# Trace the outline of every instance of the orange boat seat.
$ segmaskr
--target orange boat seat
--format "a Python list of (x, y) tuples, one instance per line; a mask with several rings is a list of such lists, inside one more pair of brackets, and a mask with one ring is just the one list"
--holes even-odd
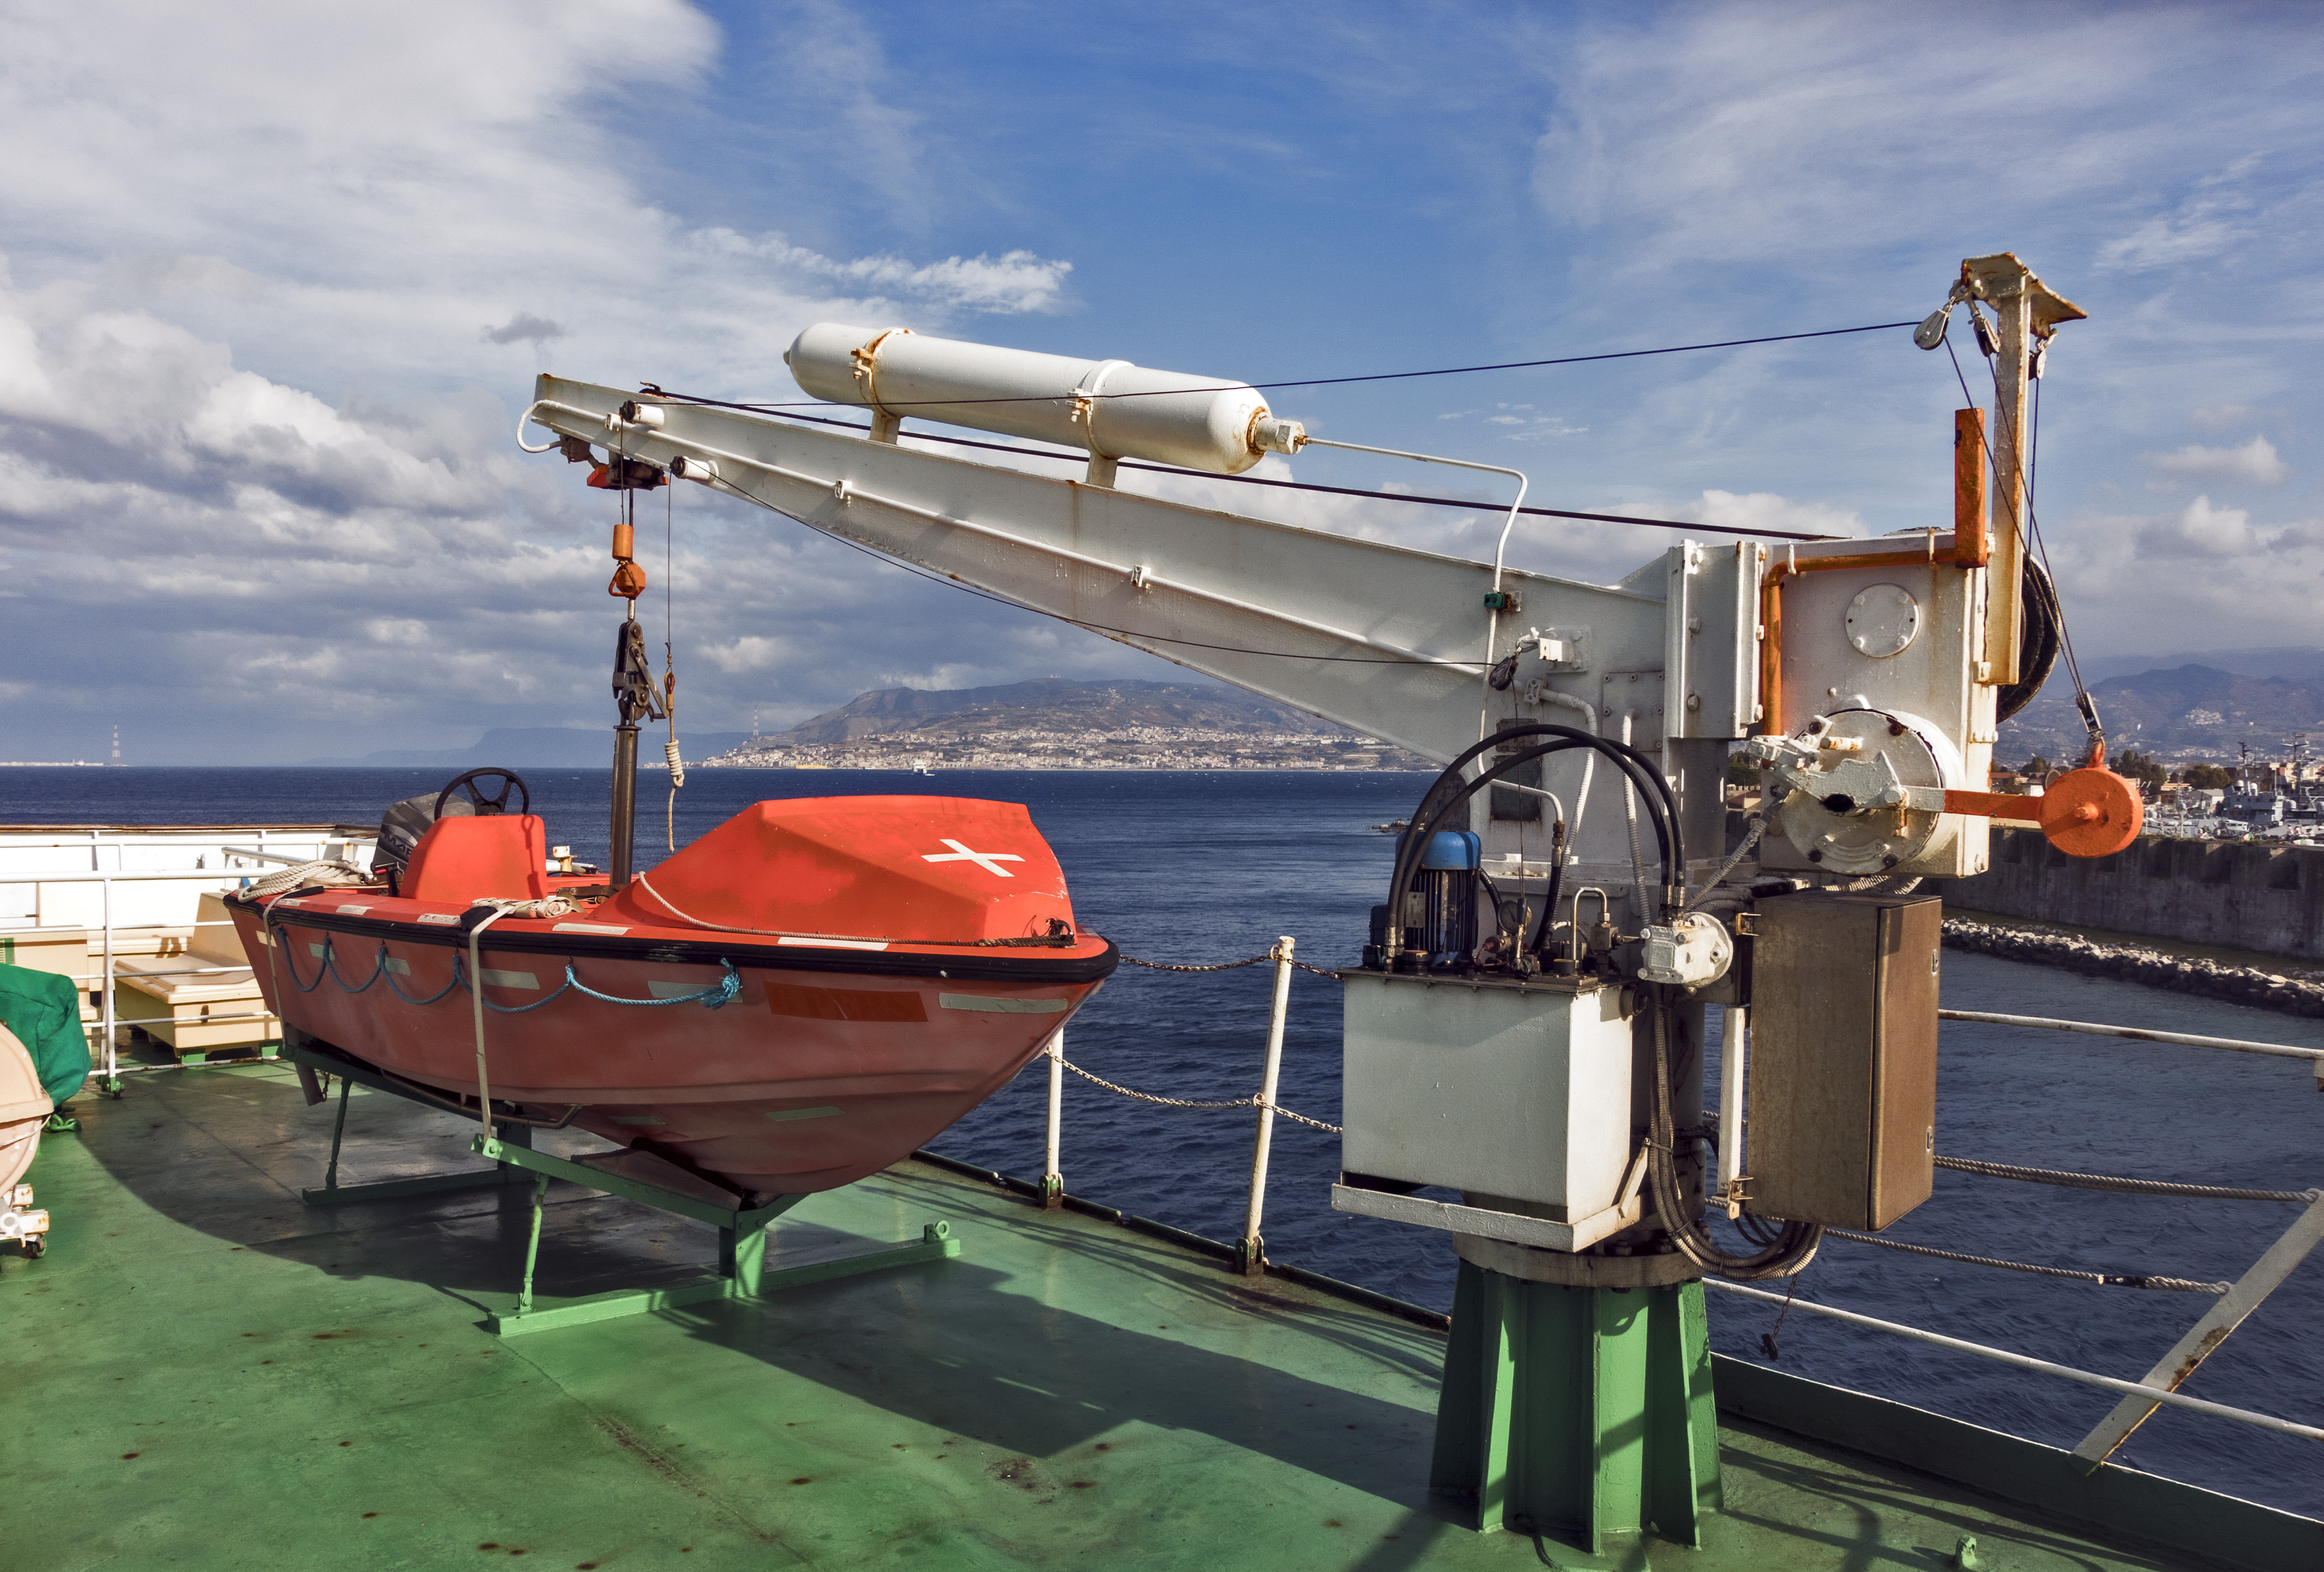
[(469, 905), (486, 898), (516, 900), (540, 899), (549, 895), (544, 821), (537, 815), (453, 816), (438, 820), (415, 845), (401, 885), (401, 896), (420, 901)]

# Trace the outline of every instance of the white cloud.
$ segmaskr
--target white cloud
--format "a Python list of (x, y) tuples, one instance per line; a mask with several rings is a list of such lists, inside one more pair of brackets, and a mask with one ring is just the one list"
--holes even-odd
[[(2190, 19), (2129, 13), (2103, 18), (2061, 11), (2034, 14), (2014, 26), (2008, 50), (1949, 14), (1810, 5), (1689, 8), (1668, 14), (1663, 26), (1607, 25), (1590, 32), (1554, 69), (1561, 90), (1550, 126), (1536, 148), (1535, 194), (1554, 218), (1592, 227), (1625, 220), (1656, 237), (1624, 259), (1632, 267), (1718, 259), (1785, 258), (1803, 281), (1828, 273), (1840, 253), (1885, 244), (1924, 230), (1957, 231), (1959, 212), (1991, 206), (1997, 186), (2035, 182), (2053, 198), (2104, 179), (2169, 129), (2161, 123), (2126, 124), (2111, 112), (2127, 88), (2166, 63), (2155, 36), (2185, 30)], [(2043, 121), (2041, 155), (2013, 165), (1964, 152), (1988, 144), (1997, 126)]]
[[(348, 753), (329, 729), (360, 722), (376, 746), (420, 745), (462, 724), (597, 722), (604, 707), (608, 497), (509, 445), (514, 408), (541, 354), (603, 381), (656, 376), (711, 393), (779, 391), (780, 350), (808, 321), (893, 312), (940, 329), (962, 314), (1054, 309), (1072, 266), (1016, 247), (919, 262), (890, 251), (852, 259), (687, 217), (658, 202), (657, 144), (616, 111), (627, 92), (683, 87), (711, 67), (718, 30), (682, 0), (576, 0), (548, 19), (512, 0), (417, 0), (387, 25), (283, 0), (258, 0), (207, 15), (99, 0), (15, 16), (0, 76), (0, 206), (15, 253), (0, 265), (0, 552), (14, 629), (57, 658), (39, 706), (5, 717), (21, 735), (88, 713), (119, 714), (181, 757)], [(1020, 648), (1004, 613), (887, 573), (865, 558), (688, 495), (676, 563), (693, 716), (751, 705), (794, 720), (852, 697), (881, 636), (858, 607), (938, 604), (1005, 665)]]
[(2190, 421), (2200, 428), (2209, 431), (2219, 431), (2235, 426), (2247, 424), (2261, 413), (2255, 406), (2237, 403), (2222, 403), (2216, 405), (2198, 407), (2190, 411)]
[(2215, 508), (2207, 495), (2200, 495), (2177, 515), (2147, 524), (2136, 535), (2138, 551), (2142, 556), (2167, 559), (2188, 558), (2210, 559), (2245, 556), (2264, 549), (2268, 542), (2252, 527), (2247, 510)]
[(760, 258), (802, 276), (825, 280), (851, 290), (873, 291), (872, 299), (888, 293), (947, 308), (1009, 314), (1052, 310), (1058, 307), (1072, 262), (1041, 259), (1025, 250), (965, 259), (955, 255), (938, 262), (921, 264), (886, 255), (836, 261), (770, 234), (753, 241), (725, 229), (698, 231), (688, 239), (700, 249), (718, 255)]
[(1801, 532), (1836, 537), (1854, 537), (1864, 533), (1863, 520), (1854, 510), (1824, 503), (1795, 502), (1777, 494), (1764, 492), (1739, 494), (1716, 489), (1704, 491), (1697, 500), (1675, 505), (1659, 516), (1726, 528), (1761, 531)]
[(2138, 270), (2171, 267), (2216, 255), (2236, 245), (2252, 233), (2248, 213), (2252, 204), (2246, 199), (2204, 196), (2190, 198), (2172, 213), (2153, 216), (2126, 234), (2104, 244), (2097, 257), (2098, 267)]
[(1545, 412), (1530, 402), (1505, 403), (1473, 409), (1439, 413), (1438, 420), (1477, 421), (1498, 429), (1490, 434), (1500, 440), (1531, 443), (1586, 435), (1591, 427), (1575, 424), (1560, 415)]
[(2282, 484), (2292, 471), (2279, 457), (2273, 446), (2263, 436), (2255, 436), (2248, 444), (2227, 449), (2191, 445), (2171, 453), (2146, 455), (2149, 464), (2163, 473), (2191, 480), (2248, 483), (2271, 487)]

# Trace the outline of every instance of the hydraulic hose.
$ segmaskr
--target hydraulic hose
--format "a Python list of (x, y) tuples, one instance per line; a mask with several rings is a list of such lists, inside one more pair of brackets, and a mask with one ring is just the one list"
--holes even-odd
[[(1401, 951), (1400, 892), (1406, 891), (1428, 841), (1447, 815), (1476, 793), (1533, 759), (1592, 745), (1595, 740), (1578, 734), (1571, 738), (1554, 741), (1512, 755), (1444, 797), (1434, 811), (1409, 828), (1397, 851), (1391, 887), (1389, 951)], [(1671, 855), (1674, 841), (1657, 813), (1655, 816), (1658, 841), (1666, 860)], [(1441, 786), (1465, 760), (1457, 760), (1440, 779)], [(1634, 767), (1618, 756), (1609, 755), (1627, 772)], [(1565, 732), (1565, 728), (1541, 728), (1549, 732)], [(1424, 804), (1437, 794), (1434, 786)]]
[(1553, 832), (1550, 873), (1545, 892), (1544, 911), (1537, 929), (1534, 950), (1536, 957), (1546, 957), (1550, 953), (1553, 930), (1559, 896), (1562, 891), (1567, 845), (1565, 825), (1561, 822)]
[[(1636, 749), (1572, 728), (1545, 723), (1530, 723), (1503, 730), (1471, 747), (1451, 762), (1424, 795), (1414, 822), (1399, 846), (1390, 891), (1389, 951), (1401, 951), (1401, 905), (1419, 857), (1447, 814), (1480, 789), (1529, 761), (1581, 747), (1604, 754), (1631, 782), (1646, 802), (1663, 860), (1665, 884), (1683, 879), (1684, 852), (1676, 806), (1666, 780)], [(1468, 765), (1491, 748), (1525, 737), (1547, 737), (1556, 740), (1504, 759), (1448, 795), (1444, 791)]]
[(1749, 1255), (1735, 1255), (1720, 1246), (1686, 1202), (1677, 1172), (1669, 1047), (1670, 1004), (1660, 989), (1654, 989), (1649, 1005), (1654, 1048), (1653, 1096), (1648, 1140), (1648, 1182), (1657, 1218), (1681, 1252), (1705, 1272), (1729, 1280), (1748, 1282), (1793, 1275), (1804, 1268), (1814, 1256), (1823, 1233), (1822, 1226), (1786, 1220), (1769, 1246)]

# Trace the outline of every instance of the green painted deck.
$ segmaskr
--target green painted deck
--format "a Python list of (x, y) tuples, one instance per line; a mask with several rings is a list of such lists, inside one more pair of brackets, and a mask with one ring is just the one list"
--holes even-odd
[[(328, 1150), (330, 1108), (306, 1107), (287, 1069), (191, 1069), (134, 1080), (126, 1100), (78, 1099), (82, 1136), (50, 1136), (30, 1177), (56, 1221), (47, 1257), (4, 1259), (5, 1562), (20, 1567), (455, 1567), (513, 1556), (547, 1567), (1412, 1567), (1942, 1568), (1969, 1534), (1984, 1566), (2007, 1572), (2190, 1566), (2095, 1543), (1965, 1488), (1748, 1421), (1722, 1426), (1726, 1509), (1699, 1552), (1656, 1541), (1599, 1561), (1557, 1541), (1471, 1531), (1425, 1493), (1441, 1334), (1285, 1279), (1241, 1280), (1200, 1252), (917, 1162), (806, 1203), (777, 1226), (770, 1267), (838, 1248), (908, 1240), (941, 1218), (963, 1242), (961, 1259), (503, 1341), (479, 1328), (485, 1310), (512, 1304), (530, 1215), (530, 1184), (322, 1210), (300, 1204)], [(680, 1276), (715, 1253), (711, 1228), (559, 1183), (542, 1242), (540, 1291), (554, 1298)], [(473, 1126), (381, 1094), (355, 1095), (343, 1183), (466, 1167)]]

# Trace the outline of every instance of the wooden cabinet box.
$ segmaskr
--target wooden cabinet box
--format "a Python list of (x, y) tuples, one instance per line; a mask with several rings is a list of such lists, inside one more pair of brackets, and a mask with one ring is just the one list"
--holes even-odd
[(1941, 903), (1937, 897), (1805, 893), (1760, 902), (1753, 946), (1748, 1059), (1748, 1119), (1744, 1161), (1748, 1210), (1760, 1215), (1860, 1230), (1882, 1229), (1928, 1199), (1932, 1190)]

